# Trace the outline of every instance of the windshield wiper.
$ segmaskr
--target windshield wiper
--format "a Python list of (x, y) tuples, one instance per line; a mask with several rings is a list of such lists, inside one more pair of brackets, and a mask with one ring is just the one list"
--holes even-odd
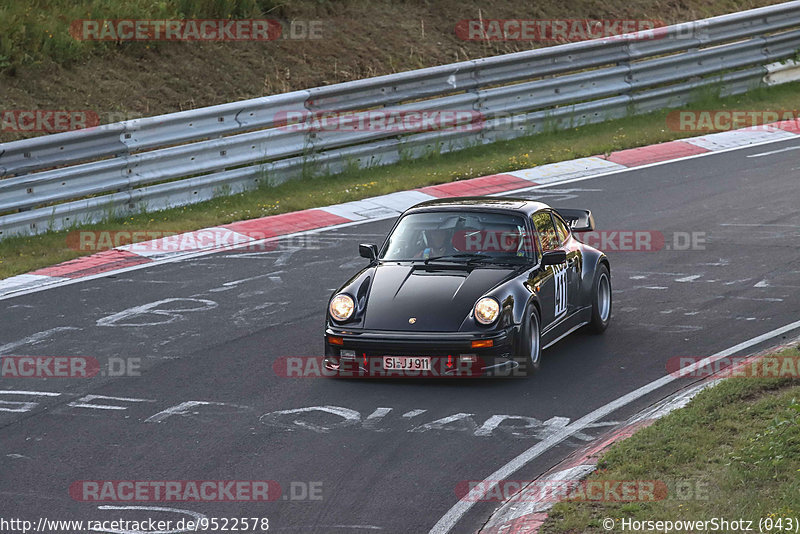
[[(438, 260), (443, 260), (454, 264), (470, 266), (479, 263), (490, 263), (500, 265), (518, 265), (529, 262), (526, 257), (502, 256), (497, 257), (480, 253), (459, 253), (454, 254), (435, 256), (422, 261), (425, 265)], [(455, 260), (462, 259), (467, 259), (467, 262)]]
[(436, 256), (425, 259), (423, 263), (427, 264), (430, 262), (445, 259), (471, 258), (468, 263), (475, 261), (483, 261), (493, 259), (489, 256), (484, 254), (476, 253), (461, 253), (457, 254), (452, 254)]

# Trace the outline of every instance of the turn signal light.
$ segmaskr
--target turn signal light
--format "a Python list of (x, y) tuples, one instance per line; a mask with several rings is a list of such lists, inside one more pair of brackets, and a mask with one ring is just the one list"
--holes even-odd
[(471, 347), (474, 348), (488, 348), (493, 347), (493, 340), (489, 339), (490, 340), (476, 340), (471, 342)]
[(328, 336), (328, 342), (334, 345), (343, 345), (343, 338), (341, 337), (332, 336)]

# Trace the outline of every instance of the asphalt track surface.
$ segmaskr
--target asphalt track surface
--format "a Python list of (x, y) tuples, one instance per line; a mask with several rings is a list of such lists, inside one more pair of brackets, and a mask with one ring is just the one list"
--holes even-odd
[[(428, 532), (457, 501), (456, 486), (462, 480), (480, 480), (573, 420), (665, 374), (667, 359), (678, 356), (707, 356), (797, 320), (800, 315), (800, 261), (799, 152), (793, 149), (755, 157), (747, 157), (800, 145), (795, 139), (594, 178), (518, 194), (557, 206), (591, 208), (599, 229), (653, 231), (663, 234), (666, 246), (657, 252), (609, 251), (614, 292), (613, 324), (603, 336), (575, 333), (544, 352), (542, 371), (528, 379), (484, 380), (340, 380), (276, 376), (272, 363), (282, 356), (320, 356), (325, 305), (332, 291), (366, 262), (357, 253), (358, 242), (380, 242), (393, 220), (371, 222), (283, 240), (272, 252), (229, 251), (95, 279), (1, 300), (0, 355), (93, 356), (104, 370), (109, 358), (141, 363), (140, 376), (48, 379), (0, 378), (0, 517), (34, 520), (182, 519), (188, 511), (212, 517), (269, 517), (271, 532)], [(82, 480), (275, 480), (284, 492), (273, 502), (81, 502), (70, 497), (69, 485)], [(513, 475), (513, 479), (531, 479), (617, 422), (690, 383), (682, 378), (627, 405), (533, 459)], [(452, 532), (476, 532), (499, 503), (479, 501), (454, 525)], [(705, 240), (692, 250), (674, 250), (692, 232)], [(119, 510), (106, 507), (158, 507), (170, 510)], [(750, 351), (796, 336), (788, 332)], [(303, 498), (303, 486), (311, 484), (317, 499)], [(283, 414), (277, 412), (315, 407), (331, 408)]]

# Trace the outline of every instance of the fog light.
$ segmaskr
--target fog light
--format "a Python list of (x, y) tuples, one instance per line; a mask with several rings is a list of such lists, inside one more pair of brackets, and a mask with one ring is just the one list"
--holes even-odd
[(471, 347), (474, 348), (486, 348), (493, 347), (493, 340), (489, 339), (490, 340), (476, 340), (471, 342)]
[(340, 349), (340, 358), (347, 359), (355, 359), (356, 355), (355, 354), (355, 350), (344, 349)]
[(328, 336), (328, 342), (334, 345), (343, 345), (343, 339), (342, 337), (332, 336)]
[(460, 362), (465, 363), (473, 363), (477, 362), (477, 356), (473, 354), (461, 354), (459, 358)]

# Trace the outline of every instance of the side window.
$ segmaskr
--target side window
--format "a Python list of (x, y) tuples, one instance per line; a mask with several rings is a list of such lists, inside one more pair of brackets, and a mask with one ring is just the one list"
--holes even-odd
[(569, 236), (569, 231), (565, 222), (557, 215), (553, 214), (553, 218), (558, 236), (560, 245), (563, 245)]
[(555, 250), (559, 247), (559, 239), (550, 214), (545, 211), (541, 211), (532, 215), (534, 226), (539, 238), (543, 252)]

